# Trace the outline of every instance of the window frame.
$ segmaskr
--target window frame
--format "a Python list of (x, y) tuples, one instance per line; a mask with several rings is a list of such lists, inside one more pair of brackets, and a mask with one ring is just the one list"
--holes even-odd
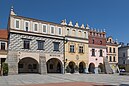
[[(20, 29), (20, 19), (15, 19), (15, 28), (18, 29)], [(19, 21), (19, 27), (17, 28), (17, 21)]]
[[(92, 49), (92, 55), (90, 56), (95, 56), (95, 49)], [(93, 51), (94, 51), (94, 52), (93, 53)]]
[[(31, 40), (32, 39), (23, 39), (23, 49), (30, 49), (30, 45), (32, 44), (30, 44)], [(29, 47), (25, 47), (25, 40), (27, 42), (28, 40), (29, 44)]]
[[(35, 22), (33, 24), (33, 31), (36, 32), (38, 32), (39, 24)], [(37, 31), (35, 29), (35, 25), (37, 25)]]
[(75, 47), (74, 46), (76, 45), (72, 44), (69, 46), (69, 52), (71, 53), (75, 53)]
[(100, 49), (100, 57), (103, 57), (103, 51), (104, 50)]
[[(44, 44), (45, 46), (45, 41), (43, 40), (37, 40), (37, 44), (38, 44), (37, 50), (44, 50), (45, 49), (44, 46), (45, 48)], [(40, 47), (41, 45), (39, 47), (39, 42), (42, 43), (42, 48)]]
[(24, 24), (24, 29), (26, 32), (26, 23), (28, 23), (28, 31), (30, 31), (29, 27), (30, 29), (30, 22), (29, 21), (25, 21)]
[[(53, 42), (53, 51), (59, 51), (60, 43), (61, 42)], [(55, 48), (55, 44), (58, 44), (58, 49)]]
[(84, 47), (83, 46), (79, 46), (79, 53), (84, 53)]
[[(42, 24), (42, 32), (45, 33), (47, 33), (47, 24)], [(44, 32), (44, 26), (46, 26), (46, 31)]]
[(58, 34), (61, 35), (62, 35), (62, 28), (60, 27), (58, 27)]
[[(51, 25), (50, 28), (50, 33), (52, 34), (55, 34), (55, 26), (54, 26)], [(52, 27), (53, 27), (53, 33), (52, 32)]]
[[(6, 44), (5, 42), (0, 42), (0, 50), (6, 50)], [(2, 49), (2, 43), (4, 43), (5, 45), (4, 44), (4, 49)]]

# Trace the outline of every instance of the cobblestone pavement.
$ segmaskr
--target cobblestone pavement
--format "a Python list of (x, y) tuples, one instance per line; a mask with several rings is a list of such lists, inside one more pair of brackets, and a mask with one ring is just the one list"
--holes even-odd
[[(38, 84), (36, 85), (38, 86), (39, 83), (39, 85), (40, 86), (47, 86), (47, 85), (40, 85), (40, 84), (55, 83), (73, 82), (89, 82), (102, 84), (109, 85), (127, 86), (129, 86), (129, 76), (120, 76), (117, 74), (49, 74), (45, 75), (35, 74), (21, 74), (17, 75), (13, 75), (5, 76), (0, 76), (0, 86), (11, 86), (24, 85), (24, 86), (28, 85), (37, 86), (34, 84)], [(48, 86), (52, 86), (53, 85), (49, 85)], [(59, 86), (58, 84), (57, 86)], [(73, 86), (72, 84), (71, 86)]]

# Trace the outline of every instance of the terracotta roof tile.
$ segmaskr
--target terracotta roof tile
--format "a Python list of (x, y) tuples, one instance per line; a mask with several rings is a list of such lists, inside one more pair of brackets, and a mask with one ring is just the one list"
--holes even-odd
[(4, 29), (0, 29), (0, 39), (8, 39), (8, 31)]

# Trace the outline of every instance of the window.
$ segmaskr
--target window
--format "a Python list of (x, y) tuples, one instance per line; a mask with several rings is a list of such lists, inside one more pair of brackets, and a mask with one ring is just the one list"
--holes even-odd
[(109, 61), (112, 62), (112, 57), (110, 55)]
[(104, 56), (103, 55), (103, 51), (101, 49), (100, 51), (100, 57)]
[(38, 24), (34, 24), (34, 31), (37, 31), (38, 27)]
[(112, 49), (111, 46), (109, 51), (111, 52), (109, 53), (112, 53)]
[(113, 49), (113, 53), (115, 53), (116, 52), (114, 47)]
[(44, 41), (39, 40), (37, 41), (38, 43), (38, 50), (43, 50), (44, 48)]
[(102, 45), (102, 41), (100, 41), (100, 45)]
[(54, 44), (54, 51), (59, 51), (59, 44), (61, 43), (57, 42), (53, 42)]
[(79, 46), (79, 53), (84, 53), (83, 50), (83, 46)]
[(94, 44), (94, 38), (92, 41), (92, 44)]
[(71, 34), (69, 33), (69, 29), (67, 29), (67, 35)]
[(29, 27), (29, 23), (27, 22), (25, 22), (25, 31), (28, 31)]
[(125, 53), (123, 53), (123, 57), (125, 57)]
[(61, 34), (61, 28), (58, 28), (59, 34)]
[(30, 49), (30, 40), (26, 39), (24, 41), (24, 49)]
[(70, 52), (73, 53), (74, 53), (74, 45), (70, 45)]
[(92, 49), (92, 56), (95, 56), (95, 49)]
[(54, 34), (54, 27), (52, 25), (51, 29), (51, 33)]
[(116, 62), (115, 57), (114, 55), (113, 60), (113, 62)]
[(16, 28), (19, 28), (20, 25), (18, 24), (20, 24), (18, 19), (17, 21), (16, 19)]
[(46, 33), (47, 29), (46, 31), (47, 27), (46, 25), (43, 25), (43, 32)]
[(5, 50), (5, 43), (1, 43), (1, 50)]

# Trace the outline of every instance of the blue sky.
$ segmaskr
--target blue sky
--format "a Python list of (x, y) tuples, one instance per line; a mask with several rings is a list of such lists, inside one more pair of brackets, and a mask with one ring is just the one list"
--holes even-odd
[(17, 14), (22, 16), (34, 18), (47, 21), (58, 23), (63, 19), (66, 19), (68, 23), (71, 19), (74, 25), (76, 21), (77, 22), (78, 22), (80, 26), (83, 22), (86, 26), (86, 24), (89, 24), (89, 26), (97, 29), (106, 29), (107, 35), (108, 36), (113, 36), (114, 39), (118, 39), (119, 42), (123, 42), (128, 43), (129, 41), (128, 36), (129, 38), (129, 0), (0, 0), (0, 28), (7, 28), (7, 24), (10, 8), (12, 4), (16, 13)]

